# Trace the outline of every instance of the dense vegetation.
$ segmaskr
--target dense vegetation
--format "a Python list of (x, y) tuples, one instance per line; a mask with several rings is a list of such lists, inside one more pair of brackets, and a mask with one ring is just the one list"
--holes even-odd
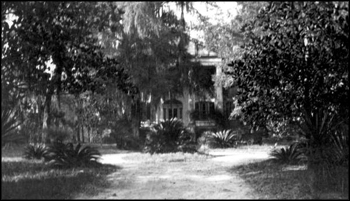
[[(307, 147), (304, 152), (308, 158), (309, 167), (316, 174), (314, 184), (316, 189), (318, 182), (327, 181), (328, 175), (333, 175), (335, 169), (340, 166), (346, 167), (348, 163), (349, 149), (349, 110), (347, 105), (349, 101), (348, 91), (349, 87), (348, 75), (349, 35), (348, 3), (342, 2), (290, 2), (286, 3), (272, 2), (258, 12), (257, 18), (244, 26), (245, 40), (242, 58), (232, 62), (226, 72), (234, 79), (234, 86), (238, 86), (237, 104), (241, 106), (239, 118), (253, 125), (266, 127), (269, 122), (283, 123), (287, 126), (292, 125), (298, 125), (294, 131), (307, 140)], [(298, 155), (294, 146), (273, 154), (281, 160), (288, 162)], [(260, 27), (262, 32), (258, 34), (253, 32), (256, 27)]]
[[(180, 20), (173, 11), (165, 10), (165, 2), (1, 2), (1, 48), (2, 52), (1, 67), (1, 106), (2, 146), (13, 143), (28, 143), (23, 155), (26, 159), (43, 160), (54, 167), (80, 168), (101, 166), (96, 162), (101, 153), (89, 146), (82, 146), (83, 142), (115, 143), (119, 149), (133, 149), (149, 153), (196, 152), (201, 145), (208, 143), (221, 148), (236, 147), (241, 144), (262, 144), (264, 136), (299, 136), (301, 140), (284, 148), (274, 150), (271, 155), (278, 164), (307, 164), (312, 178), (312, 189), (318, 189), (318, 184), (348, 173), (349, 155), (349, 83), (348, 79), (349, 29), (348, 2), (240, 2), (241, 10), (230, 24), (212, 24), (207, 17), (199, 16), (202, 24), (194, 28), (205, 32), (204, 42), (208, 49), (216, 52), (225, 60), (224, 75), (212, 79), (211, 72), (194, 68), (198, 63), (191, 62), (192, 56), (185, 50), (190, 40), (184, 17), (184, 10), (194, 10), (191, 2), (176, 2), (181, 9)], [(181, 121), (174, 119), (151, 126), (144, 136), (139, 135), (140, 124), (146, 117), (142, 107), (154, 112), (162, 98), (180, 95), (186, 90), (196, 93), (208, 92), (213, 94), (213, 82), (238, 91), (235, 97), (235, 108), (230, 117), (245, 125), (231, 130), (227, 117), (219, 111), (204, 116), (193, 110), (190, 116), (197, 120), (205, 118), (215, 121), (218, 127), (211, 132), (207, 131), (201, 136), (185, 127)], [(335, 179), (335, 185), (343, 185), (344, 181)], [(4, 167), (8, 172), (12, 164), (6, 163)], [(8, 186), (14, 184), (6, 180)]]

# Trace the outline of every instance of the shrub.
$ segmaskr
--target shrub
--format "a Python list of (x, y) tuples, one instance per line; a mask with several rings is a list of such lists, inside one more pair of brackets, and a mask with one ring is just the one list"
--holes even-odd
[(66, 144), (60, 141), (55, 141), (48, 149), (48, 153), (46, 156), (46, 160), (52, 163), (54, 166), (67, 168), (74, 167), (88, 166), (92, 165), (96, 165), (98, 164), (97, 160), (100, 156), (101, 155), (98, 151), (98, 150), (89, 146), (82, 147), (80, 143), (75, 146), (71, 143), (66, 143)]
[(69, 129), (57, 128), (54, 127), (46, 129), (47, 134), (47, 138), (51, 141), (50, 142), (60, 141), (64, 141), (68, 139), (68, 137), (72, 134), (67, 130)]
[(201, 149), (202, 146), (210, 148), (217, 148), (218, 145), (217, 144), (215, 141), (215, 139), (211, 137), (211, 136), (213, 132), (214, 131), (211, 131), (207, 130), (206, 132), (205, 130), (197, 140), (197, 143), (200, 149)]
[(210, 137), (210, 138), (214, 139), (215, 143), (221, 148), (226, 148), (231, 147), (236, 144), (234, 143), (237, 141), (238, 135), (236, 132), (232, 132), (232, 130), (228, 129), (229, 130), (224, 130), (216, 132), (211, 132)]
[(248, 133), (241, 135), (241, 136), (239, 140), (240, 143), (243, 144), (249, 144), (247, 145), (257, 144), (262, 145), (262, 136), (260, 134), (254, 133)]
[(184, 127), (182, 122), (174, 118), (173, 119), (162, 122), (158, 124), (153, 127), (152, 132), (147, 135), (145, 143), (144, 152), (151, 153), (151, 154), (156, 153), (162, 153), (175, 152), (179, 150), (179, 147), (187, 143), (191, 138)]
[(24, 153), (24, 158), (29, 159), (40, 159), (45, 158), (48, 153), (47, 148), (45, 145), (46, 144), (28, 144), (30, 145), (26, 146)]
[(284, 164), (295, 164), (299, 162), (300, 162), (302, 156), (302, 152), (299, 151), (297, 147), (299, 145), (296, 143), (294, 143), (289, 146), (290, 147), (281, 148), (280, 150), (276, 149), (275, 149), (269, 154), (273, 157), (276, 162)]
[(21, 123), (21, 122), (18, 121), (16, 112), (13, 110), (6, 107), (2, 107), (1, 116), (1, 128), (2, 126), (1, 135), (1, 143), (2, 147), (8, 143), (17, 142), (23, 139), (23, 137), (16, 132), (16, 130)]
[(118, 146), (119, 148), (129, 150), (140, 150), (142, 147), (142, 143), (143, 145), (142, 141), (144, 140), (137, 138), (139, 137), (132, 136), (134, 135), (128, 135), (130, 136), (121, 137), (122, 141), (121, 146)]

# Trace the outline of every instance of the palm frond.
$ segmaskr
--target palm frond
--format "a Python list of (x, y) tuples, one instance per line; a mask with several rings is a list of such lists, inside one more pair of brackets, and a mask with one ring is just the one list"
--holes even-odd
[(2, 146), (6, 145), (5, 144), (19, 140), (23, 138), (24, 137), (15, 132), (19, 125), (21, 125), (21, 123), (18, 119), (16, 114), (15, 111), (8, 108), (2, 108), (1, 115), (1, 126), (2, 128), (1, 133), (2, 137), (1, 142), (2, 140)]

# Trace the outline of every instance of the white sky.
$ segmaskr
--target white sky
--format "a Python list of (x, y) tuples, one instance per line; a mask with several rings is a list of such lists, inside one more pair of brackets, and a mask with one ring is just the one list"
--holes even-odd
[[(213, 24), (219, 24), (217, 23), (225, 24), (230, 23), (233, 18), (237, 15), (238, 11), (240, 8), (237, 4), (237, 2), (229, 1), (221, 1), (215, 2), (218, 6), (221, 9), (214, 8), (206, 3), (207, 2), (203, 2), (197, 1), (199, 2), (193, 2), (193, 7), (199, 11), (202, 15), (210, 18), (209, 22)], [(186, 23), (191, 27), (191, 25), (195, 25), (199, 24), (198, 17), (193, 14), (186, 12), (185, 11), (184, 15)], [(190, 33), (191, 38), (196, 38), (200, 40), (203, 40), (204, 33), (201, 31), (197, 31), (191, 30)], [(176, 15), (177, 15), (179, 19), (181, 14), (181, 9), (177, 6), (176, 6), (175, 2), (170, 2), (169, 5), (170, 9), (174, 11)]]

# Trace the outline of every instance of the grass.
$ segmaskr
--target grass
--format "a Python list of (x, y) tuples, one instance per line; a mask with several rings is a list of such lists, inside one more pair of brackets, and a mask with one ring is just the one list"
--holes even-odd
[[(326, 181), (322, 184), (316, 184), (320, 187), (316, 192), (311, 184), (314, 178), (311, 170), (308, 169), (306, 165), (283, 165), (273, 162), (273, 160), (264, 160), (266, 161), (254, 162), (239, 166), (233, 167), (230, 171), (238, 172), (242, 178), (246, 180), (255, 190), (259, 194), (262, 199), (348, 199), (348, 186), (346, 190), (339, 190), (331, 181)], [(340, 173), (339, 177), (348, 178), (348, 171)]]
[[(118, 167), (110, 165), (103, 165), (102, 168), (92, 168), (88, 169), (84, 168), (63, 170), (55, 169), (43, 165), (42, 161), (36, 160), (26, 160), (22, 158), (23, 150), (23, 146), (13, 146), (2, 149), (2, 199), (73, 199), (77, 194), (94, 195), (102, 188), (106, 188), (109, 184), (106, 180), (105, 176), (110, 173), (118, 170)], [(288, 165), (278, 164), (270, 160), (263, 161), (254, 161), (238, 166), (232, 167), (229, 171), (237, 173), (248, 183), (253, 187), (261, 199), (348, 199), (348, 178), (348, 168), (340, 168), (337, 172), (333, 179), (319, 184), (317, 190), (311, 185), (313, 179), (319, 177), (312, 177), (313, 172), (307, 169), (306, 165)], [(199, 165), (214, 156), (198, 153), (182, 153), (182, 152), (162, 154), (152, 154), (134, 152), (123, 159), (137, 161), (148, 165), (158, 164), (184, 162), (194, 162)], [(226, 152), (233, 151), (236, 153), (245, 153), (270, 152), (274, 145), (249, 145), (236, 148), (224, 149), (211, 149), (211, 152)], [(97, 147), (102, 154), (125, 153), (130, 153), (130, 151), (117, 150), (114, 145), (103, 145), (97, 144), (92, 146)], [(343, 180), (342, 186), (335, 185), (334, 180)], [(280, 148), (285, 146), (280, 145), (275, 148)]]
[(2, 176), (1, 195), (1, 199), (72, 199), (79, 194), (93, 195), (98, 193), (99, 189), (108, 187), (109, 183), (106, 179), (106, 175), (116, 171), (121, 168), (111, 165), (103, 165), (97, 168), (85, 168), (63, 169), (57, 169), (45, 164), (40, 160), (27, 160), (22, 158), (23, 150), (23, 146), (13, 146), (2, 149), (2, 157), (1, 170)]

